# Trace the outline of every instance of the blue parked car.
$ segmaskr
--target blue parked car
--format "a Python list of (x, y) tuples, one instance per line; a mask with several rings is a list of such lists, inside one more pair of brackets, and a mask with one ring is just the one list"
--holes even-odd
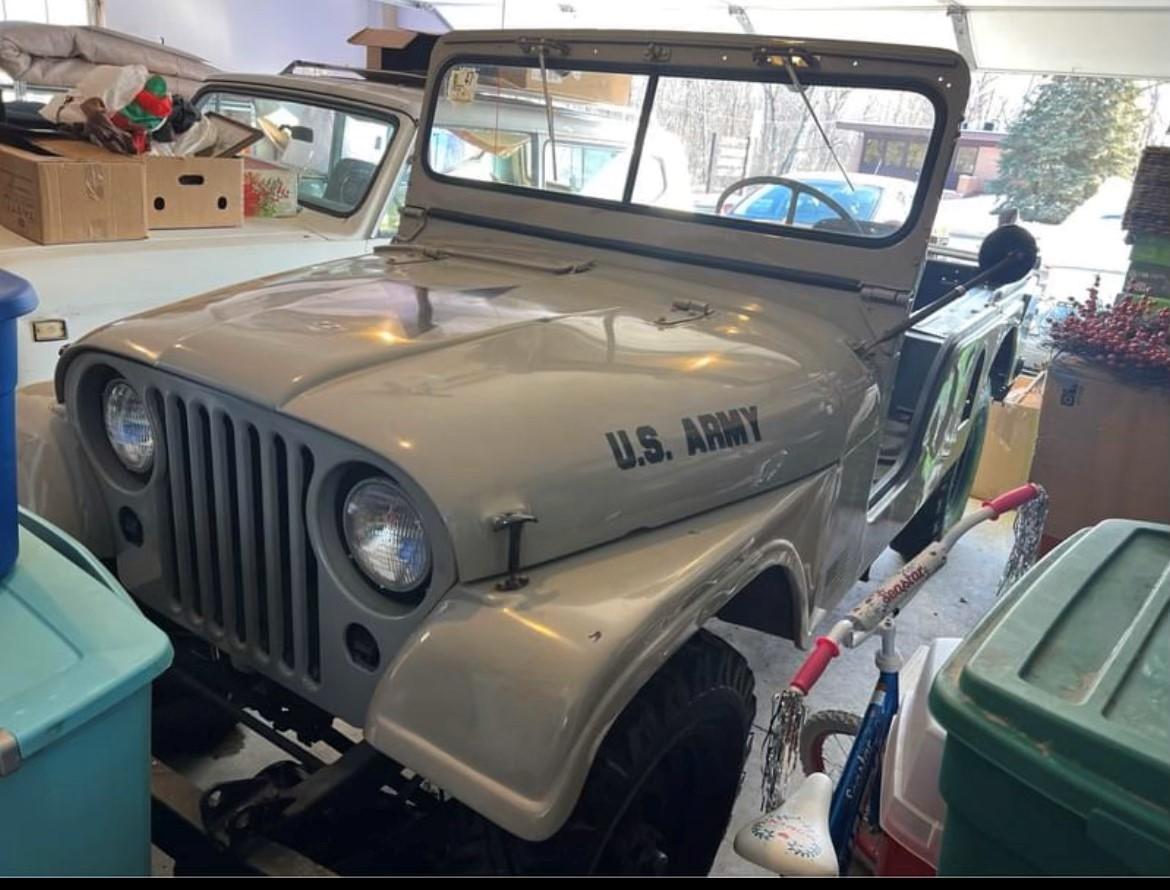
[(851, 227), (849, 221), (842, 218), (842, 209), (853, 222), (865, 228), (867, 234), (878, 235), (896, 231), (908, 217), (917, 185), (912, 181), (870, 174), (851, 173), (852, 188), (839, 173), (821, 172), (804, 173), (794, 172), (783, 176), (809, 189), (797, 189), (778, 183), (764, 184), (736, 199), (734, 195), (719, 211), (725, 215), (804, 228), (834, 228), (840, 226)]

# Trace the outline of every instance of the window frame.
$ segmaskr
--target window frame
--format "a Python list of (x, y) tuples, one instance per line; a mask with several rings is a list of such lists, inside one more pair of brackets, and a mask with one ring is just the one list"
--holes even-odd
[(208, 81), (192, 97), (191, 102), (197, 109), (206, 96), (215, 93), (290, 101), (387, 123), (391, 129), (382, 157), (375, 169), (361, 197), (348, 212), (339, 210), (302, 199), (298, 193), (298, 206), (339, 219), (350, 219), (365, 207), (376, 184), (382, 175), (393, 148), (403, 129), (403, 120), (401, 115), (389, 109), (379, 108), (345, 100), (331, 100), (327, 97), (311, 93), (241, 83)]
[(788, 83), (781, 71), (730, 71), (716, 67), (698, 67), (665, 71), (659, 66), (572, 60), (573, 71), (643, 75), (649, 78), (638, 121), (625, 193), (621, 201), (560, 193), (498, 183), (485, 183), (449, 176), (431, 168), (429, 144), (435, 124), (435, 111), (450, 69), (470, 65), (538, 69), (539, 62), (522, 57), (494, 54), (467, 53), (448, 57), (431, 79), (423, 115), (425, 121), (418, 150), (421, 172), (436, 183), (570, 205), (616, 211), (766, 235), (825, 242), (876, 250), (891, 247), (905, 239), (920, 222), (930, 176), (936, 170), (943, 145), (947, 106), (946, 99), (936, 88), (905, 76), (877, 76), (823, 75), (807, 71), (801, 73), (801, 85), (843, 88), (899, 90), (920, 95), (930, 104), (933, 116), (927, 151), (908, 214), (899, 229), (878, 238), (770, 223), (759, 223), (744, 219), (636, 204), (630, 201), (660, 77), (695, 78), (754, 83), (767, 82)]

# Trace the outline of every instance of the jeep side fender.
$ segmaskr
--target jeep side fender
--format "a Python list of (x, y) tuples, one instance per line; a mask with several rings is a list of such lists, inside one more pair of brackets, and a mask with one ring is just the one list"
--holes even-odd
[(114, 558), (115, 540), (107, 509), (86, 456), (62, 405), (58, 402), (52, 381), (22, 387), (15, 394), (16, 409), (18, 501), (21, 505), (45, 519), (82, 543), (99, 558)]
[(562, 826), (576, 803), (593, 758), (609, 726), (647, 680), (691, 634), (764, 569), (778, 565), (790, 573), (791, 601), (776, 606), (796, 610), (793, 626), (807, 636), (811, 590), (823, 571), (817, 556), (824, 533), (824, 502), (836, 489), (837, 466), (772, 492), (530, 570), (528, 585), (516, 592), (499, 592), (491, 581), (455, 587), (401, 649), (380, 681), (367, 711), (365, 737), (375, 748), (432, 781), (493, 822), (527, 840), (545, 840)]

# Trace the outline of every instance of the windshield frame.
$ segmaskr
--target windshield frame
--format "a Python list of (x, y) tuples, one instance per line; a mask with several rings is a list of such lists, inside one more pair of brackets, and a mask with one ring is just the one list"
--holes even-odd
[(364, 209), (375, 186), (382, 175), (388, 160), (404, 129), (404, 115), (388, 108), (341, 99), (333, 99), (311, 92), (230, 81), (208, 81), (196, 92), (191, 101), (196, 108), (212, 93), (291, 101), (328, 110), (337, 111), (388, 124), (390, 128), (390, 133), (381, 157), (361, 197), (347, 212), (298, 197), (298, 207), (340, 219), (349, 219)]
[(430, 146), (437, 108), (451, 68), (473, 65), (539, 69), (539, 62), (523, 56), (477, 53), (459, 53), (448, 57), (431, 77), (424, 116), (427, 126), (418, 143), (419, 168), (431, 179), (447, 185), (583, 207), (590, 207), (767, 235), (825, 242), (872, 249), (888, 248), (904, 240), (918, 224), (943, 143), (948, 110), (945, 97), (927, 84), (909, 78), (881, 75), (820, 74), (805, 70), (800, 76), (802, 86), (900, 90), (923, 96), (930, 104), (934, 117), (925, 157), (906, 219), (890, 234), (874, 237), (811, 229), (633, 203), (632, 196), (653, 110), (658, 80), (662, 77), (707, 79), (756, 83), (766, 82), (791, 83), (782, 69), (730, 70), (711, 65), (667, 70), (652, 64), (620, 64), (575, 58), (564, 66), (574, 71), (639, 75), (648, 77), (645, 95), (637, 114), (637, 126), (622, 200), (618, 200), (548, 191), (524, 186), (482, 182), (446, 175), (430, 167)]

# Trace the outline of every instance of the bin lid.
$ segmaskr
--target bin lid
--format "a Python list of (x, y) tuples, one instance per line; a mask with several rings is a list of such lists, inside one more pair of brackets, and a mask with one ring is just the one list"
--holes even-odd
[(38, 518), (21, 511), (19, 558), (10, 574), (0, 581), (0, 777), (15, 770), (22, 761), (103, 713), (149, 683), (169, 665), (172, 653), (168, 637), (145, 617), (101, 565), (75, 541)]
[(1066, 540), (1023, 576), (941, 669), (931, 693), (931, 711), (947, 731), (1016, 778), (1085, 819), (1088, 836), (1142, 873), (1164, 868), (1170, 858), (1170, 813), (1166, 791), (1170, 786), (1170, 526), (1126, 520), (1107, 520)]
[(0, 269), (0, 321), (6, 320), (24, 315), (35, 309), (38, 303), (38, 298), (31, 284), (24, 279)]

